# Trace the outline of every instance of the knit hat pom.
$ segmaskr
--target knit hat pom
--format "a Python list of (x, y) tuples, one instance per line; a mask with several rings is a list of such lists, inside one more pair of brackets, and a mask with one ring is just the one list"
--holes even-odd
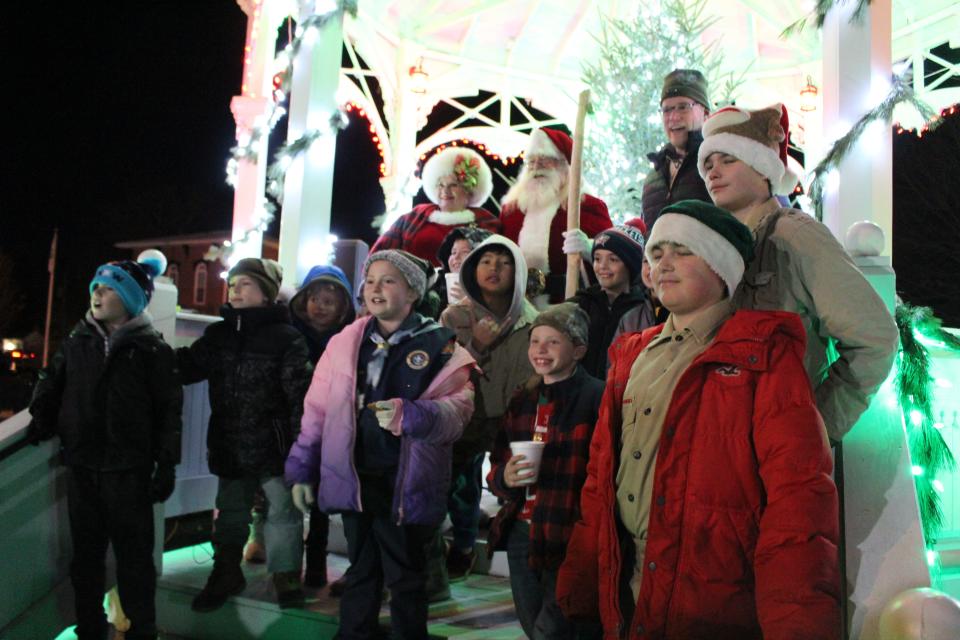
[(160, 251), (156, 249), (149, 249), (140, 253), (137, 258), (137, 262), (143, 269), (151, 279), (161, 275), (165, 272), (168, 263), (164, 254)]

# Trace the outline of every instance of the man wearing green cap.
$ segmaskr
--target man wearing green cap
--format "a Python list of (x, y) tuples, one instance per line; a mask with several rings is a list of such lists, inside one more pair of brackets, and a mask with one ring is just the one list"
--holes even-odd
[(711, 109), (708, 93), (708, 82), (700, 71), (688, 69), (675, 69), (665, 77), (661, 94), (660, 112), (663, 125), (668, 141), (659, 151), (649, 153), (648, 157), (653, 165), (644, 182), (642, 196), (642, 216), (647, 228), (651, 229), (662, 209), (669, 204), (687, 199), (693, 199), (710, 202), (710, 196), (697, 170), (697, 154), (702, 138), (700, 130)]

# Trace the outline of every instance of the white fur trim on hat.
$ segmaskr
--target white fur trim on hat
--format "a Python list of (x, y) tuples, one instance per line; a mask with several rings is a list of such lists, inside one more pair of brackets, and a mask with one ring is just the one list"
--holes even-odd
[(527, 147), (524, 153), (524, 157), (528, 158), (536, 156), (544, 156), (554, 158), (566, 162), (566, 157), (543, 130), (538, 128), (533, 131), (530, 136)]
[(674, 213), (664, 213), (657, 218), (646, 245), (645, 254), (649, 263), (653, 265), (652, 253), (654, 248), (663, 243), (673, 243), (685, 246), (704, 260), (707, 264), (726, 284), (728, 295), (732, 295), (736, 290), (743, 276), (745, 265), (743, 258), (737, 250), (723, 235), (689, 215)]
[[(718, 152), (733, 156), (745, 163), (769, 180), (775, 194), (783, 194), (781, 187), (786, 170), (777, 152), (771, 148), (747, 137), (725, 132), (714, 134), (705, 138), (699, 149), (697, 166), (701, 177), (706, 180), (707, 171), (704, 166), (707, 158), (714, 153)], [(795, 175), (791, 187), (796, 184)]]
[(438, 182), (443, 177), (453, 173), (458, 156), (463, 156), (468, 159), (477, 159), (479, 163), (478, 180), (478, 185), (471, 194), (467, 204), (476, 207), (481, 205), (491, 196), (493, 189), (492, 175), (489, 167), (481, 155), (468, 147), (450, 146), (431, 157), (424, 165), (421, 172), (422, 187), (428, 198), (435, 204), (439, 204)]

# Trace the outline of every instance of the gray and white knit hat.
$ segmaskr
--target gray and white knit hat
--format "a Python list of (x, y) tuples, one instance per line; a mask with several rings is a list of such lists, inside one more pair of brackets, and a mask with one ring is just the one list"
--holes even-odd
[(395, 249), (389, 249), (375, 252), (369, 256), (365, 264), (363, 273), (365, 279), (370, 266), (373, 262), (381, 260), (389, 262), (399, 270), (408, 284), (417, 294), (417, 298), (423, 298), (427, 290), (436, 281), (436, 271), (430, 263), (406, 251)]

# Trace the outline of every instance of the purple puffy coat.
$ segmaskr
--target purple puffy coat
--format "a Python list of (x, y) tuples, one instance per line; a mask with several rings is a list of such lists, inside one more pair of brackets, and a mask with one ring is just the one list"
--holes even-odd
[[(312, 381), (305, 397), (301, 432), (286, 461), (285, 478), (288, 483), (319, 484), (317, 498), (319, 509), (326, 512), (361, 511), (360, 486), (355, 466), (357, 359), (364, 330), (371, 316), (356, 320), (331, 339), (316, 367)], [(397, 523), (437, 526), (446, 515), (447, 495), (450, 481), (452, 445), (460, 436), (473, 411), (473, 388), (469, 378), (476, 361), (458, 344), (450, 359), (418, 399), (402, 399), (401, 422), (401, 450), (393, 503), (393, 515)]]

